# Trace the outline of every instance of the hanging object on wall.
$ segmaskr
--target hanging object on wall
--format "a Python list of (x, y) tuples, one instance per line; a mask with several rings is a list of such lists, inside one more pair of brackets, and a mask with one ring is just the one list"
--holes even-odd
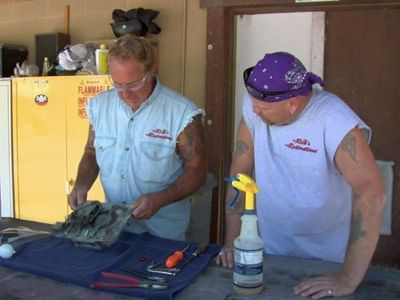
[(112, 13), (112, 18), (114, 22), (110, 24), (112, 28), (114, 34), (117, 38), (123, 35), (128, 34), (133, 34), (139, 36), (146, 36), (147, 33), (157, 34), (161, 32), (161, 28), (151, 20), (158, 16), (159, 12), (151, 9), (145, 9), (141, 7), (135, 9), (131, 9), (126, 12), (120, 9), (114, 9)]

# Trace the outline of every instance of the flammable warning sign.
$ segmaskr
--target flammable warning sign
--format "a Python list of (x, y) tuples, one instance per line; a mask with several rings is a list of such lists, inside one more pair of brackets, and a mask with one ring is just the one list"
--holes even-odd
[(105, 79), (96, 79), (90, 78), (92, 79), (82, 80), (78, 86), (78, 114), (80, 118), (87, 118), (86, 107), (87, 103), (90, 99), (98, 94), (111, 88), (111, 84), (109, 80)]

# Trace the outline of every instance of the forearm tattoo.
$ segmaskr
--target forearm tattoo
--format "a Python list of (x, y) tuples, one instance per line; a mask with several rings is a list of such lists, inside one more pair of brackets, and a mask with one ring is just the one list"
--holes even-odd
[(357, 162), (356, 155), (356, 141), (355, 137), (350, 134), (352, 133), (348, 133), (344, 138), (341, 143), (340, 146), (341, 150), (349, 153), (354, 162)]
[(363, 219), (363, 218), (362, 214), (358, 211), (353, 214), (351, 222), (351, 229), (349, 241), (349, 244), (354, 244), (360, 239), (366, 236), (367, 232), (362, 229)]

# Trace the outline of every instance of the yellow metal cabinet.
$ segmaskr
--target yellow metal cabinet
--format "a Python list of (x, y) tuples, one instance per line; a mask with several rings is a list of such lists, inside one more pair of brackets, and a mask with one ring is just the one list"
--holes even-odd
[[(14, 78), (12, 82), (13, 150), (14, 191), (15, 216), (21, 219), (52, 223), (59, 221), (63, 221), (70, 212), (67, 202), (67, 195), (70, 191), (77, 173), (78, 166), (87, 139), (89, 123), (86, 116), (85, 105), (88, 100), (98, 93), (111, 87), (108, 75), (100, 76), (66, 76)], [(88, 199), (95, 200), (104, 200), (104, 195), (98, 179), (88, 195)]]

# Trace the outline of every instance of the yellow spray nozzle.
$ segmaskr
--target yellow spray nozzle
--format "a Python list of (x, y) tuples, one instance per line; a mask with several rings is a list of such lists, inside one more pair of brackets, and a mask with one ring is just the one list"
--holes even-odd
[(233, 186), (239, 190), (243, 191), (246, 195), (245, 200), (245, 210), (253, 210), (255, 209), (254, 200), (254, 194), (259, 192), (257, 191), (259, 191), (258, 187), (253, 179), (247, 175), (242, 173), (238, 173), (236, 177), (237, 177), (238, 181), (232, 181), (232, 186)]

